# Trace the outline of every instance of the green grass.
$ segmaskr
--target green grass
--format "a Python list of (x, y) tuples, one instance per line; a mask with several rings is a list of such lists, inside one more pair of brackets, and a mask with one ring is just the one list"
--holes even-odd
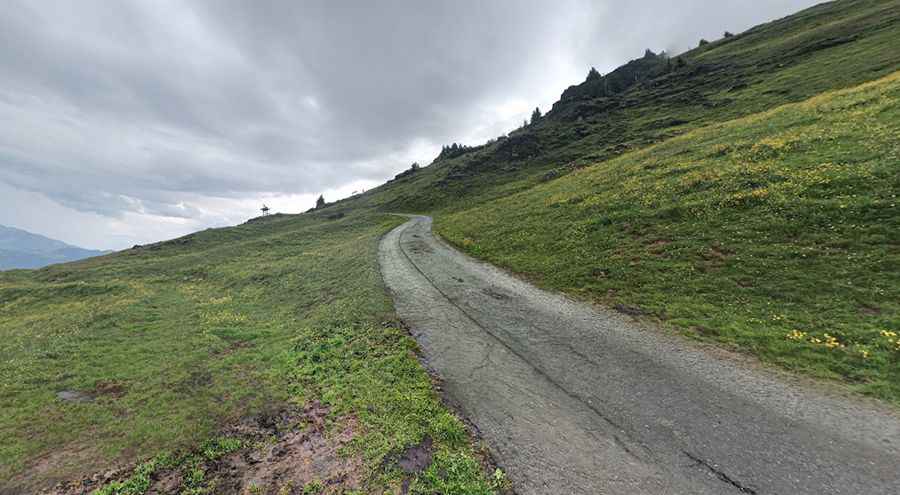
[[(31, 486), (101, 470), (116, 462), (144, 461), (117, 491), (139, 493), (150, 473), (177, 463), (191, 464), (222, 426), (269, 407), (318, 399), (330, 404), (333, 417), (358, 417), (363, 432), (351, 449), (366, 460), (369, 489), (396, 484), (399, 474), (382, 461), (429, 436), (435, 440), (435, 462), (410, 485), (414, 493), (489, 493), (506, 483), (501, 473), (489, 480), (483, 474), (461, 423), (438, 402), (427, 375), (414, 357), (415, 344), (395, 323), (379, 276), (375, 256), (378, 237), (402, 220), (377, 211), (431, 211), (442, 234), (472, 253), (532, 277), (542, 285), (610, 305), (635, 306), (699, 338), (725, 343), (782, 366), (845, 382), (860, 391), (898, 404), (900, 375), (894, 332), (898, 330), (898, 155), (897, 75), (861, 88), (809, 98), (887, 76), (900, 69), (900, 0), (846, 0), (824, 4), (682, 54), (685, 66), (661, 72), (619, 94), (560, 102), (535, 124), (511, 133), (509, 139), (488, 143), (310, 215), (278, 216), (233, 228), (204, 231), (175, 241), (41, 270), (0, 272), (0, 480)], [(63, 402), (55, 395), (70, 390), (93, 398), (92, 402)], [(548, 170), (561, 177), (545, 182)]]
[(893, 332), (900, 333), (900, 135), (900, 72), (878, 81), (688, 133), (664, 143), (597, 164), (529, 190), (453, 214), (438, 216), (435, 227), (441, 234), (470, 253), (529, 276), (542, 285), (606, 304), (637, 307), (698, 337), (729, 344), (784, 367), (843, 381), (862, 392), (900, 405), (900, 341)]
[(544, 174), (551, 169), (563, 174), (713, 124), (755, 114), (788, 103), (801, 101), (827, 91), (852, 87), (884, 76), (900, 69), (900, 0), (842, 0), (817, 6), (679, 55), (687, 66), (656, 76), (617, 95), (558, 102), (538, 123), (510, 133), (510, 138), (527, 144), (514, 144), (509, 140), (485, 144), (457, 158), (438, 161), (412, 175), (372, 190), (368, 193), (335, 206), (351, 208), (373, 206), (386, 211), (453, 212), (525, 190), (540, 183)]
[[(388, 211), (426, 212), (435, 216), (437, 229), (470, 252), (529, 276), (543, 285), (611, 305), (634, 305), (701, 338), (722, 342), (788, 368), (849, 383), (856, 390), (897, 403), (900, 392), (892, 332), (897, 330), (897, 211), (889, 206), (897, 193), (896, 100), (893, 88), (877, 102), (861, 101), (833, 112), (815, 96), (890, 76), (900, 68), (900, 0), (846, 0), (822, 4), (679, 55), (686, 65), (656, 74), (618, 94), (560, 101), (537, 123), (510, 133), (510, 139), (485, 144), (340, 204), (335, 209), (368, 206)], [(870, 88), (821, 98), (844, 101), (877, 91)], [(896, 76), (878, 86), (893, 87)]]
[[(490, 485), (475, 459), (464, 425), (439, 402), (428, 376), (415, 358), (416, 344), (397, 324), (377, 270), (376, 252), (379, 236), (403, 220), (392, 216), (360, 214), (333, 221), (319, 215), (277, 217), (232, 228), (205, 231), (177, 240), (94, 259), (39, 270), (0, 272), (0, 398), (0, 480), (18, 476), (9, 486), (32, 487), (105, 469), (114, 463), (145, 459), (130, 479), (108, 489), (109, 493), (143, 493), (149, 473), (169, 465), (159, 459), (173, 459), (202, 445), (222, 427), (246, 415), (286, 404), (320, 400), (331, 406), (333, 418), (356, 416), (361, 427), (350, 453), (364, 456), (371, 488), (391, 485), (400, 477), (383, 460), (430, 435), (439, 454), (437, 468), (447, 472), (457, 457), (472, 460), (462, 476), (466, 483), (489, 490)], [(55, 396), (63, 390), (82, 393), (95, 398), (89, 402), (64, 402)]]
[(250, 446), (246, 445), (238, 438), (223, 436), (210, 439), (203, 443), (197, 451), (178, 456), (168, 453), (160, 454), (134, 467), (129, 476), (121, 480), (110, 482), (94, 490), (91, 495), (140, 495), (147, 492), (152, 484), (154, 475), (160, 472), (177, 469), (181, 471), (183, 480), (180, 487), (182, 495), (198, 495), (210, 493), (214, 493), (214, 487), (208, 486), (205, 476), (205, 470), (208, 465), (228, 454)]

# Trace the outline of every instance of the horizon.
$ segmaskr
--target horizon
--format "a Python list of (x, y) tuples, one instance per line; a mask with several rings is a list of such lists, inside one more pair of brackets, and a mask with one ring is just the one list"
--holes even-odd
[(111, 7), (100, 3), (17, 3), (0, 14), (0, 25), (9, 38), (0, 55), (9, 70), (0, 77), (0, 117), (18, 125), (0, 131), (0, 193), (6, 202), (0, 223), (88, 249), (117, 249), (173, 238), (195, 231), (240, 223), (256, 215), (264, 202), (275, 212), (298, 213), (310, 208), (321, 193), (331, 202), (379, 185), (416, 162), (426, 165), (449, 143), (476, 145), (516, 129), (537, 106), (545, 114), (566, 87), (582, 82), (591, 66), (604, 74), (649, 50), (677, 54), (694, 47), (701, 38), (718, 39), (726, 29), (735, 33), (819, 3), (814, 1), (719, 2), (712, 6), (696, 1), (674, 6), (654, 1), (625, 7), (572, 0), (560, 5), (548, 2), (436, 5), (411, 10), (403, 1), (381, 6), (336, 7), (327, 3), (269, 3), (266, 8), (248, 10), (240, 3), (202, 2), (188, 6), (175, 3), (128, 2)]
[(900, 482), (900, 286), (898, 148), (900, 115), (900, 0), (801, 1), (797, 0), (615, 4), (609, 0), (507, 0), (455, 3), (198, 0), (129, 0), (119, 3), (14, 0), (0, 20), (0, 193), (0, 390), (9, 406), (0, 417), (0, 493), (78, 494), (189, 493), (246, 494), (438, 493), (448, 495), (823, 493), (895, 494)]

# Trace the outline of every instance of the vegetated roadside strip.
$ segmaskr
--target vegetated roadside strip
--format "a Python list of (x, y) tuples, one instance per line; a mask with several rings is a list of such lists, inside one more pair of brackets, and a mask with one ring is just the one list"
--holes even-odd
[[(126, 470), (101, 493), (142, 494), (148, 487), (165, 492), (223, 493), (215, 478), (196, 462), (242, 446), (239, 438), (219, 438), (221, 431), (249, 415), (319, 402), (329, 413), (322, 419), (332, 436), (343, 436), (341, 428), (349, 424), (352, 435), (342, 452), (354, 467), (347, 480), (327, 479), (329, 458), (318, 451), (302, 461), (315, 463), (322, 479), (301, 480), (304, 469), (275, 478), (280, 484), (255, 487), (268, 493), (305, 487), (296, 481), (327, 484), (331, 490), (352, 488), (373, 493), (397, 488), (405, 477), (412, 491), (486, 495), (494, 491), (472, 449), (463, 424), (441, 404), (430, 379), (415, 357), (415, 343), (396, 323), (377, 269), (378, 238), (401, 221), (395, 217), (357, 212), (336, 220), (323, 213), (266, 217), (235, 227), (202, 231), (174, 240), (124, 251), (108, 256), (36, 270), (0, 272), (0, 494), (36, 493), (58, 481), (67, 481), (147, 459), (132, 474)], [(432, 457), (419, 473), (404, 473), (396, 462), (406, 450), (429, 438)], [(157, 488), (159, 470), (173, 471), (182, 486)], [(64, 400), (56, 394), (64, 390), (81, 400)], [(269, 462), (265, 456), (256, 457), (254, 467)]]
[(839, 398), (793, 385), (771, 374), (726, 357), (694, 348), (681, 339), (649, 330), (623, 316), (544, 292), (493, 267), (470, 259), (432, 236), (430, 218), (419, 216), (392, 231), (381, 241), (380, 258), (383, 276), (393, 295), (398, 313), (410, 325), (430, 364), (444, 380), (446, 390), (478, 428), (501, 465), (507, 469), (519, 494), (612, 493), (630, 494), (687, 493), (895, 494), (900, 482), (900, 418), (871, 404)]
[(841, 381), (845, 386), (900, 406), (900, 71), (878, 80), (736, 120), (699, 129), (651, 147), (597, 163), (525, 191), (456, 212), (435, 215), (435, 230), (465, 252), (522, 275), (542, 287), (657, 318), (695, 338), (714, 341), (751, 353), (766, 362), (817, 377)]

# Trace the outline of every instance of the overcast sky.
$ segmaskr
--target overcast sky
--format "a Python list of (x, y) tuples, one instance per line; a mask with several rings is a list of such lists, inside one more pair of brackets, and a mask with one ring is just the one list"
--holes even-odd
[(472, 1), (266, 1), (222, 0), (72, 1), (6, 0), (0, 10), (0, 222), (90, 248), (121, 248), (176, 236), (207, 227), (239, 223), (257, 214), (262, 202), (283, 213), (309, 209), (320, 192), (330, 200), (377, 185), (415, 161), (428, 164), (444, 143), (477, 144), (517, 127), (536, 105), (546, 111), (568, 85), (582, 81), (591, 65), (604, 73), (650, 49), (677, 53), (695, 45), (700, 38), (717, 39), (724, 30), (736, 32), (817, 3), (806, 0), (655, 0), (623, 2), (618, 0)]

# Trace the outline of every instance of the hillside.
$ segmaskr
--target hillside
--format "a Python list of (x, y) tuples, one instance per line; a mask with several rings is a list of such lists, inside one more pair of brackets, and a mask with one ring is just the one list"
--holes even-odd
[(110, 253), (108, 251), (91, 250), (70, 245), (63, 242), (28, 232), (23, 230), (0, 225), (0, 270), (17, 269), (30, 269), (43, 267), (51, 264), (67, 262)]
[(786, 103), (801, 101), (826, 91), (857, 85), (900, 70), (900, 0), (848, 0), (826, 3), (671, 57), (650, 53), (606, 75), (615, 80), (624, 72), (632, 84), (615, 84), (607, 95), (594, 90), (605, 84), (591, 76), (582, 84), (569, 88), (540, 121), (484, 145), (462, 150), (453, 157), (439, 158), (429, 166), (341, 204), (353, 207), (372, 206), (388, 211), (452, 211), (532, 187), (547, 177), (554, 177), (705, 126), (764, 111)]
[[(610, 307), (671, 330), (751, 354), (766, 362), (826, 379), (900, 405), (900, 237), (896, 202), (900, 157), (900, 0), (848, 0), (826, 3), (680, 54), (648, 53), (607, 74), (590, 72), (586, 80), (567, 89), (542, 119), (481, 146), (448, 148), (431, 165), (404, 173), (380, 187), (302, 215), (273, 215), (230, 228), (207, 230), (177, 239), (38, 270), (0, 272), (0, 494), (29, 492), (65, 481), (58, 493), (141, 493), (151, 490), (214, 493), (216, 488), (251, 489), (246, 481), (255, 475), (272, 494), (283, 488), (317, 494), (326, 486), (369, 493), (408, 487), (411, 493), (497, 493), (507, 486), (457, 417), (440, 400), (437, 383), (417, 359), (417, 345), (396, 317), (377, 268), (377, 240), (403, 221), (389, 212), (429, 213), (442, 236), (462, 249), (552, 289)], [(295, 476), (287, 481), (261, 471), (272, 465)]]
[[(197, 494), (231, 482), (218, 459), (232, 452), (290, 448), (292, 427), (325, 428), (339, 436), (292, 460), (300, 465), (315, 459), (318, 471), (293, 470), (293, 479), (272, 479), (266, 489), (327, 483), (369, 492), (396, 485), (407, 475), (395, 465), (407, 447), (433, 441), (434, 463), (411, 486), (429, 493), (453, 485), (462, 493), (488, 493), (489, 487), (461, 422), (442, 406), (425, 371), (415, 358), (415, 344), (396, 321), (379, 277), (375, 255), (379, 236), (401, 222), (398, 217), (359, 215), (330, 220), (326, 215), (273, 216), (232, 228), (202, 231), (179, 239), (40, 270), (0, 272), (0, 382), (0, 460), (0, 493), (26, 493), (53, 483), (107, 471), (115, 482), (107, 493), (143, 493), (150, 484), (148, 476), (181, 477), (181, 489)], [(67, 494), (91, 490), (102, 478), (75, 483)], [(150, 459), (131, 476), (127, 464), (136, 459)], [(349, 460), (338, 463), (332, 453), (340, 447)], [(268, 447), (258, 442), (281, 438)]]
[[(888, 207), (897, 193), (895, 72), (900, 68), (900, 1), (866, 1), (828, 2), (670, 58), (649, 52), (605, 76), (591, 72), (584, 83), (571, 87), (541, 120), (494, 142), (438, 158), (433, 164), (333, 208), (368, 206), (389, 211), (427, 212), (434, 215), (437, 231), (467, 251), (522, 274), (542, 285), (666, 323), (703, 339), (719, 341), (782, 366), (841, 381), (865, 393), (900, 403), (894, 343), (898, 327), (896, 213)], [(817, 101), (845, 101), (853, 95), (862, 100), (853, 109), (822, 116)], [(678, 150), (669, 163), (648, 154), (660, 150)], [(880, 83), (848, 93), (833, 93), (878, 79)], [(572, 194), (558, 200), (546, 195), (567, 186)], [(829, 185), (821, 190), (804, 189), (817, 180)], [(874, 92), (881, 100), (876, 104), (861, 96)], [(793, 198), (776, 187), (794, 187)], [(722, 129), (735, 130), (715, 141)]]
[(464, 250), (525, 275), (543, 285), (639, 315), (651, 316), (704, 339), (722, 342), (788, 368), (841, 380), (858, 390), (900, 404), (900, 303), (900, 213), (897, 196), (900, 189), (900, 76), (898, 72), (874, 82), (692, 132), (651, 147), (591, 166), (520, 193), (439, 218), (437, 230)]

